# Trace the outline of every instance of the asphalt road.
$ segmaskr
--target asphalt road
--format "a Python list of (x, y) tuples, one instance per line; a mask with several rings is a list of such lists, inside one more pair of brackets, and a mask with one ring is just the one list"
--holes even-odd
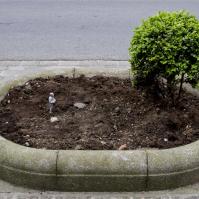
[(0, 0), (0, 60), (85, 60), (89, 59), (118, 60), (128, 60), (128, 50), (130, 39), (133, 34), (132, 32), (133, 28), (140, 24), (141, 20), (155, 13), (160, 10), (173, 10), (184, 9), (188, 10), (199, 17), (199, 0), (111, 0)]

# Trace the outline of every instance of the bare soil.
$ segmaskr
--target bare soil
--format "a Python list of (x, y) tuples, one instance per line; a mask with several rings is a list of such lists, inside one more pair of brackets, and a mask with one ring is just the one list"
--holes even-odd
[[(162, 100), (149, 96), (146, 97), (142, 92), (133, 88), (130, 81), (112, 77), (102, 77), (98, 76), (89, 78), (83, 76), (76, 78), (69, 78), (61, 76), (56, 77), (43, 79), (39, 78), (28, 82), (24, 85), (15, 87), (9, 91), (5, 98), (1, 101), (0, 108), (0, 135), (14, 142), (19, 144), (36, 148), (54, 149), (105, 150), (115, 150), (119, 148), (126, 149), (148, 148), (148, 147), (164, 149), (187, 144), (199, 139), (199, 99), (189, 94), (184, 92), (178, 104), (174, 107)], [(49, 113), (48, 106), (48, 97), (50, 92), (54, 92), (57, 101), (52, 114)], [(73, 105), (78, 102), (84, 104), (85, 108), (78, 108)], [(51, 117), (57, 117), (59, 121), (53, 122), (49, 121)]]

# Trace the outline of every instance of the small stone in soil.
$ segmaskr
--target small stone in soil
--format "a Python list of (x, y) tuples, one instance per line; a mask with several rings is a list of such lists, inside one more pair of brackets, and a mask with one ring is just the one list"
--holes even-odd
[(127, 112), (130, 113), (131, 113), (131, 108), (127, 108)]
[(124, 144), (122, 145), (117, 149), (119, 150), (123, 150), (127, 148), (127, 146), (128, 145)]
[(93, 127), (97, 128), (100, 127), (105, 123), (102, 122), (100, 122)]
[(55, 125), (54, 127), (55, 129), (59, 129), (59, 125)]
[(51, 117), (50, 120), (51, 123), (58, 122), (60, 120), (56, 117)]
[(160, 108), (156, 108), (157, 115), (158, 113), (159, 115), (161, 111)]
[(81, 145), (77, 145), (75, 148), (75, 150), (81, 150), (82, 148), (82, 146)]
[(105, 141), (101, 141), (101, 144), (104, 145), (107, 143)]
[(27, 94), (31, 93), (32, 89), (31, 85), (29, 84), (28, 83), (25, 87), (24, 93), (25, 92)]
[(185, 117), (183, 118), (188, 118), (188, 115), (186, 114), (182, 115)]
[(27, 142), (25, 142), (25, 146), (29, 147), (31, 145)]
[(82, 109), (86, 107), (86, 104), (82, 103), (81, 103), (77, 102), (79, 103), (74, 103), (74, 106), (78, 108), (78, 109)]
[(120, 108), (118, 107), (116, 107), (115, 110), (115, 112), (119, 112)]
[(166, 138), (163, 139), (165, 140), (163, 141), (168, 142), (168, 139)]

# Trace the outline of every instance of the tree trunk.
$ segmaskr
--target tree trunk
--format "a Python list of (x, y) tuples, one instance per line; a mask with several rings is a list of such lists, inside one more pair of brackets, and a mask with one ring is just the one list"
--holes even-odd
[(168, 93), (168, 97), (169, 95), (172, 101), (173, 106), (175, 106), (174, 92), (174, 87), (170, 81), (167, 82)]
[(178, 101), (180, 98), (180, 97), (182, 90), (182, 86), (184, 82), (184, 74), (185, 76), (184, 72), (181, 77), (180, 84), (180, 86), (178, 96), (176, 100)]

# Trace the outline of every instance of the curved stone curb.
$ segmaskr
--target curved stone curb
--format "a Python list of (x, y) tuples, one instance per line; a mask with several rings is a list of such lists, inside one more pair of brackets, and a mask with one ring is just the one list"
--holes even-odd
[(57, 165), (57, 184), (60, 190), (65, 190), (69, 188), (71, 192), (72, 191), (112, 191), (130, 191), (134, 190), (138, 191), (145, 190), (146, 186), (147, 174), (147, 165), (146, 152), (142, 150), (138, 151), (75, 151), (71, 151), (60, 151), (59, 153)]
[(199, 182), (199, 141), (195, 142), (187, 145), (165, 150), (147, 150), (148, 166), (147, 189), (150, 190), (165, 189), (169, 189)]
[[(18, 145), (0, 137), (0, 178), (15, 184), (36, 189), (47, 190), (74, 191), (133, 191), (140, 191), (164, 189), (168, 189), (199, 182), (199, 141), (193, 143), (188, 145), (166, 150), (155, 150), (149, 149), (122, 151), (102, 151), (52, 150), (46, 150), (30, 148)], [(101, 68), (93, 69), (85, 69), (81, 68), (68, 68), (62, 71), (65, 75), (74, 77), (83, 74), (87, 76), (92, 76), (98, 74), (112, 76), (129, 77), (129, 68), (120, 69), (116, 68), (108, 69)], [(26, 79), (21, 77), (17, 81), (6, 81), (0, 89), (0, 97), (3, 97), (11, 86), (23, 83), (29, 79), (39, 76), (48, 76), (56, 73), (60, 74), (61, 69), (50, 74), (46, 69), (40, 73), (26, 75)]]
[(58, 151), (37, 149), (25, 147), (11, 142), (1, 137), (0, 138), (0, 178), (11, 183), (26, 187), (29, 187), (34, 189), (68, 191), (129, 191), (136, 190), (138, 191), (145, 190), (146, 186), (147, 169), (146, 152), (141, 150), (139, 151), (76, 151), (74, 150)]
[(30, 188), (51, 189), (55, 187), (56, 177), (56, 165), (57, 151), (45, 150), (36, 149), (32, 148), (25, 147), (11, 142), (1, 137), (0, 142), (0, 175), (1, 179), (5, 180), (18, 185), (32, 187)]

